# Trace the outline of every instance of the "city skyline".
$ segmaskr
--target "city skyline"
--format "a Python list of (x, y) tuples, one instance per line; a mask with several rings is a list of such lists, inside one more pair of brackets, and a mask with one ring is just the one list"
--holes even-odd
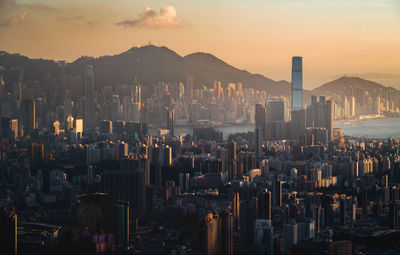
[(4, 18), (0, 22), (0, 49), (15, 53), (20, 53), (29, 57), (72, 61), (83, 55), (96, 57), (117, 54), (130, 48), (151, 42), (157, 45), (164, 45), (175, 50), (180, 56), (200, 51), (208, 52), (239, 68), (264, 75), (275, 80), (290, 80), (290, 72), (286, 72), (291, 63), (287, 60), (292, 56), (300, 55), (305, 58), (304, 73), (304, 88), (311, 89), (341, 74), (361, 74), (386, 85), (397, 86), (399, 78), (399, 65), (400, 18), (396, 14), (400, 9), (400, 4), (396, 1), (315, 1), (311, 0), (297, 1), (249, 1), (245, 3), (238, 1), (199, 2), (195, 1), (151, 1), (144, 3), (125, 1), (118, 1), (113, 4), (103, 1), (68, 2), (64, 1), (51, 2), (21, 1), (8, 0), (0, 2), (0, 12)]
[(400, 254), (400, 57), (399, 2), (392, 0), (219, 0), (151, 0), (143, 1), (121, 0), (47, 0), (0, 0), (0, 250), (5, 254), (22, 255), (27, 254), (148, 255), (290, 255), (299, 254), (354, 255)]

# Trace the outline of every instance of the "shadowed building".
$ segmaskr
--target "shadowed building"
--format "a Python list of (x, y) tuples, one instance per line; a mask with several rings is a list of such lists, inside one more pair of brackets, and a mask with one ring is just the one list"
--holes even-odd
[(264, 140), (265, 139), (267, 134), (266, 131), (266, 107), (261, 104), (256, 104), (255, 115), (255, 126), (256, 128), (260, 128), (261, 132), (261, 136)]
[(113, 229), (113, 205), (113, 199), (111, 194), (103, 193), (95, 193), (87, 195), (85, 194), (76, 196), (77, 201), (75, 203), (74, 209), (75, 215), (75, 222), (83, 229), (87, 229), (92, 232), (99, 232), (103, 230), (108, 233), (111, 233)]
[(2, 254), (12, 254), (16, 255), (17, 253), (17, 215), (14, 210), (10, 210), (6, 208), (0, 207), (0, 245), (2, 252)]

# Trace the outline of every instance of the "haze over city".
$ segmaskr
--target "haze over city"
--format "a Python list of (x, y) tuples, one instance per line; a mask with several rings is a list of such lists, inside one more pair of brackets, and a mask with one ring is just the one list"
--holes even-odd
[(400, 2), (395, 0), (219, 0), (114, 0), (55, 0), (51, 1), (0, 0), (0, 253), (10, 255), (249, 255), (367, 255), (400, 254)]
[(336, 1), (314, 0), (293, 1), (289, 0), (211, 1), (178, 0), (172, 1), (134, 1), (128, 0), (106, 1), (33, 1), (1, 0), (0, 5), (0, 48), (11, 53), (19, 53), (28, 57), (72, 61), (82, 56), (92, 56), (115, 55), (132, 47), (150, 43), (166, 46), (183, 56), (195, 52), (208, 52), (236, 67), (264, 75), (275, 80), (290, 80), (290, 56), (301, 55), (307, 60), (304, 66), (304, 88), (310, 89), (345, 74), (362, 77), (376, 81), (388, 86), (398, 86), (400, 63), (400, 16), (400, 3), (395, 0), (340, 0)]

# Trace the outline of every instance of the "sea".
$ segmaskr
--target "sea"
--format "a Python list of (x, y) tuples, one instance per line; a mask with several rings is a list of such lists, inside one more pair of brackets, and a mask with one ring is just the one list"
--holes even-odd
[[(400, 117), (391, 117), (393, 118), (370, 119), (366, 120), (348, 121), (334, 121), (334, 128), (343, 128), (343, 134), (348, 136), (361, 137), (371, 138), (386, 139), (390, 137), (396, 138), (400, 138)], [(223, 138), (227, 139), (230, 134), (239, 133), (245, 133), (249, 131), (254, 131), (254, 124), (249, 125), (245, 124), (246, 125), (234, 125), (218, 126), (214, 127), (215, 129), (223, 132)], [(184, 126), (175, 126), (175, 134), (177, 135), (192, 134), (193, 132), (192, 127)]]

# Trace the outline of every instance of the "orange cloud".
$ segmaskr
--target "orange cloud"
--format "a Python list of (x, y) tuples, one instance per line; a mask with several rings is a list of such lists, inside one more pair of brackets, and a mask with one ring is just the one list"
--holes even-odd
[(0, 24), (2, 26), (10, 26), (15, 25), (19, 23), (22, 23), (26, 21), (27, 13), (26, 11), (21, 11), (18, 15), (14, 16), (9, 19), (5, 21), (1, 21)]
[(170, 28), (182, 26), (183, 22), (179, 16), (174, 6), (166, 6), (161, 9), (159, 13), (153, 10), (148, 6), (147, 6), (142, 14), (137, 19), (127, 20), (122, 21), (116, 24), (121, 25), (128, 27), (140, 27), (156, 29), (161, 28)]

